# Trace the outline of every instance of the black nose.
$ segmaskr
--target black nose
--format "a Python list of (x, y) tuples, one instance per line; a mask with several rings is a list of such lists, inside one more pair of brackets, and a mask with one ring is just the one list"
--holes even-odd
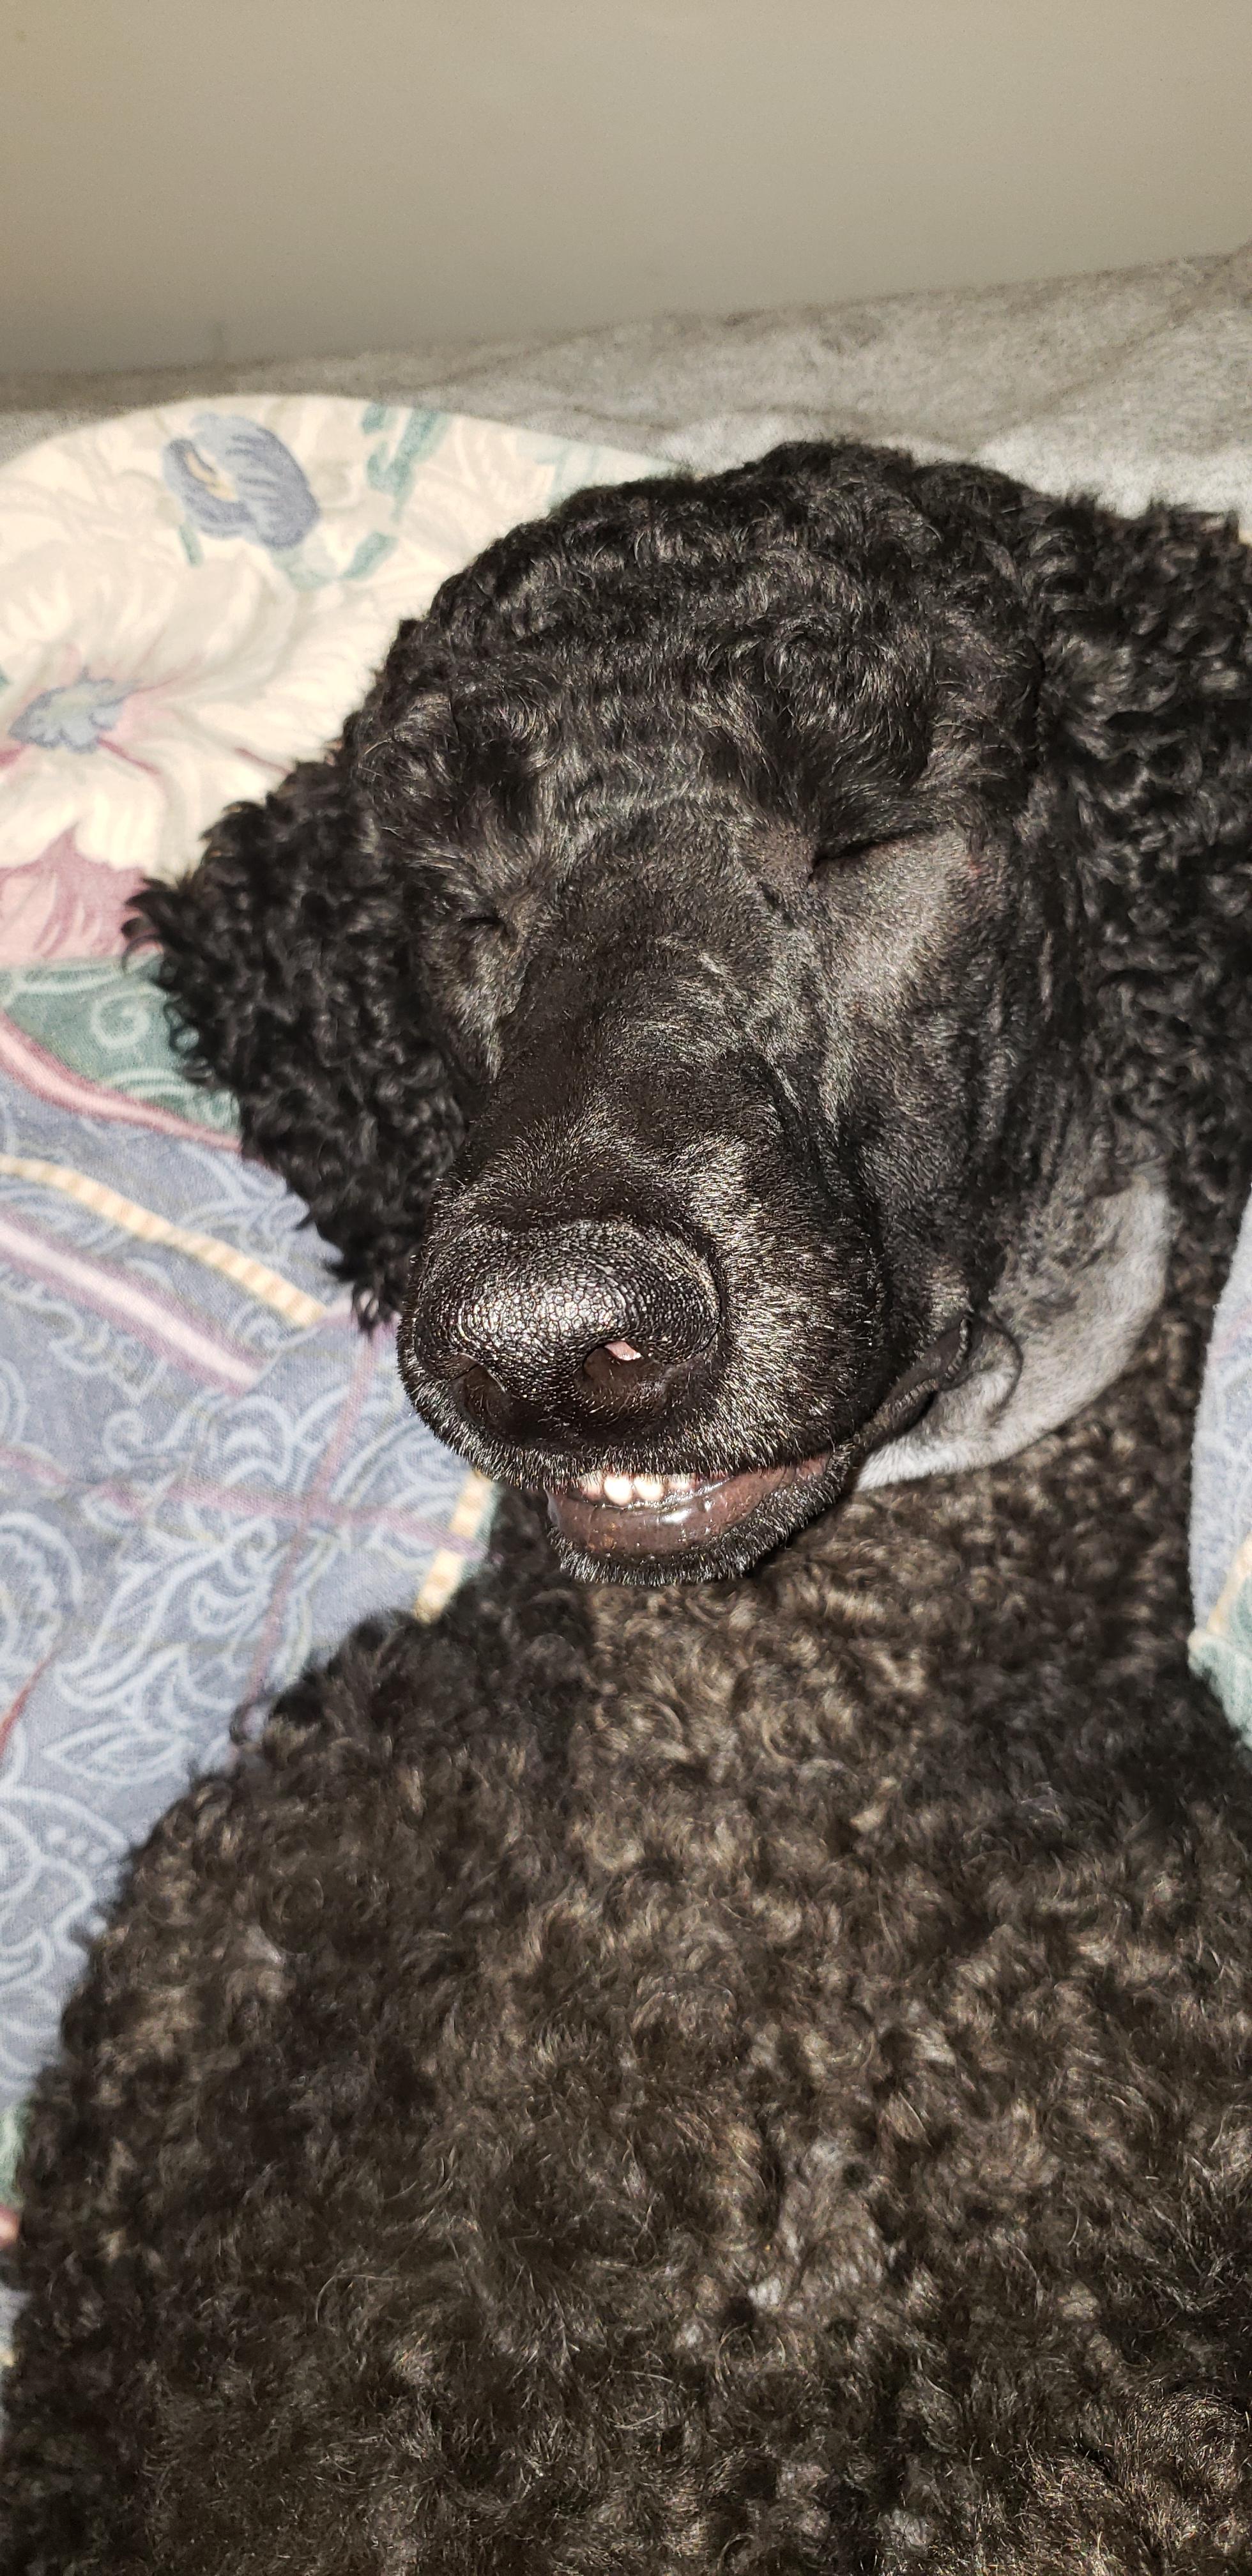
[(432, 1245), (414, 1286), (402, 1336), (407, 1362), (445, 1385), (463, 1416), (478, 1426), (513, 1440), (558, 1431), (654, 1426), (686, 1391), (717, 1335), (721, 1311), (712, 1278), (700, 1258), (681, 1238), (618, 1218), (504, 1230), (475, 1224)]

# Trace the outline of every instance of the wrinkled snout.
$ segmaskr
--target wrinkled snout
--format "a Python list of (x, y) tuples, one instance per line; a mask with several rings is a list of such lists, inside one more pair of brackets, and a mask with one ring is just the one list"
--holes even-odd
[(399, 1337), (400, 1368), (414, 1406), (441, 1437), (491, 1476), (544, 1495), (566, 1562), (633, 1581), (692, 1580), (744, 1566), (802, 1518), (844, 1473), (834, 1452), (869, 1417), (896, 1370), (899, 1329), (890, 1305), (872, 1210), (864, 1205), (852, 1156), (832, 1175), (812, 1152), (817, 1110), (796, 1105), (802, 1072), (783, 1080), (754, 1028), (759, 1013), (784, 1024), (803, 979), (749, 870), (692, 856), (680, 870), (649, 854), (578, 869), (530, 931), (515, 998), (458, 1171), (449, 1179), (410, 1271)]
[(593, 1440), (602, 1444), (617, 1431), (638, 1437), (679, 1416), (698, 1385), (707, 1387), (716, 1365), (722, 1306), (709, 1267), (696, 1250), (674, 1232), (610, 1217), (565, 1223), (471, 1224), (434, 1238), (415, 1276), (404, 1336), (405, 1364), (441, 1388), (447, 1408), (471, 1429), (518, 1444)]

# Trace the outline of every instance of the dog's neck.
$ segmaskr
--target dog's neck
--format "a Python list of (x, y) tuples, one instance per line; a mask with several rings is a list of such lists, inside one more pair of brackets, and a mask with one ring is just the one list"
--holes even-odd
[(977, 1323), (973, 1365), (958, 1385), (938, 1395), (918, 1423), (871, 1454), (860, 1471), (859, 1486), (869, 1488), (920, 1476), (984, 1466), (1011, 1456), (1066, 1421), (1122, 1373), (1163, 1296), (1175, 1221), (1161, 1174), (1142, 1169), (1113, 1191), (1098, 1186), (1096, 1149), (1075, 1138), (1069, 1142), (1047, 1197), (1017, 1246)]

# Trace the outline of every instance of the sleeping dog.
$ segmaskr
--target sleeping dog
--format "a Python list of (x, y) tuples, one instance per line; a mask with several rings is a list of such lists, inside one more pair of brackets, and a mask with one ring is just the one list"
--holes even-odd
[(1232, 527), (1164, 508), (1130, 522), (972, 470), (853, 447), (795, 447), (726, 475), (586, 493), (495, 546), (408, 624), (335, 751), (220, 823), (194, 876), (141, 901), (194, 1074), (237, 1092), (246, 1142), (304, 1196), (368, 1319), (395, 1312), (404, 1382), (433, 1427), (507, 1487), (491, 1565), (436, 1628), (372, 1626), (283, 1698), (232, 1774), (199, 1783), (140, 1854), (41, 2089), (26, 2160), (21, 2344), (10, 2395), (5, 2576), (293, 2569), (300, 2576), (663, 2576), (689, 2569), (856, 2576), (1179, 2576), (1252, 2565), (1252, 1780), (1223, 1720), (1185, 1670), (1185, 1467), (1205, 1317), (1252, 1165), (1252, 570)]

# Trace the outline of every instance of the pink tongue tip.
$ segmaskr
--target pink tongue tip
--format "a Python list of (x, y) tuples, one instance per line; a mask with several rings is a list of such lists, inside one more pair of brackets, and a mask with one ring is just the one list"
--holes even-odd
[(611, 1357), (625, 1362), (638, 1362), (643, 1355), (625, 1339), (613, 1341), (604, 1346)]

